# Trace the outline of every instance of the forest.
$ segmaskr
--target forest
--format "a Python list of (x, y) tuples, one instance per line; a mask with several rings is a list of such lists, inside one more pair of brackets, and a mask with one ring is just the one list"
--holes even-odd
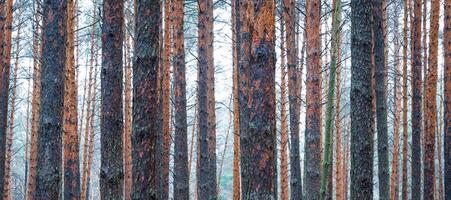
[(451, 200), (451, 0), (0, 0), (0, 199), (5, 200), (233, 200)]

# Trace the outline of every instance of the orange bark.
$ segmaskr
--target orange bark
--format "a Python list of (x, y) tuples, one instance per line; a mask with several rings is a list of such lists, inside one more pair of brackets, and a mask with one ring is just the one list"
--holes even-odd
[(237, 42), (237, 31), (236, 26), (237, 16), (237, 11), (240, 7), (236, 4), (238, 0), (232, 0), (232, 12), (231, 16), (232, 26), (232, 34), (233, 68), (233, 122), (234, 126), (233, 135), (233, 199), (237, 200), (241, 200), (240, 167), (240, 148), (239, 121), (238, 86), (238, 71)]
[(39, 109), (40, 105), (41, 87), (40, 78), (41, 80), (41, 60), (42, 44), (40, 43), (40, 39), (42, 36), (42, 31), (40, 31), (40, 27), (41, 15), (39, 14), (41, 10), (40, 8), (40, 4), (37, 5), (37, 10), (34, 17), (35, 22), (34, 26), (35, 28), (35, 32), (33, 35), (33, 66), (34, 70), (33, 75), (32, 113), (30, 143), (30, 149), (29, 168), (27, 188), (27, 200), (32, 200), (35, 190), (36, 185), (35, 184), (36, 169), (37, 155), (37, 147), (38, 135), (37, 133), (38, 129), (40, 112)]
[[(281, 158), (280, 167), (280, 175), (281, 187), (280, 200), (288, 200), (288, 193), (289, 195), (288, 186), (288, 157), (287, 153), (288, 149), (288, 141), (286, 107), (286, 80), (285, 59), (285, 47), (284, 26), (283, 21), (285, 20), (280, 20), (281, 32), (281, 48), (280, 46), (281, 54), (281, 63), (280, 67), (281, 75), (281, 91), (280, 95), (281, 95), (280, 99), (281, 103), (280, 113), (281, 121), (281, 139), (280, 154)], [(282, 16), (283, 19), (283, 15)]]
[(132, 111), (132, 90), (131, 86), (132, 82), (131, 54), (130, 45), (131, 47), (130, 40), (130, 36), (126, 33), (124, 56), (125, 54), (124, 63), (124, 77), (125, 75), (124, 82), (124, 91), (125, 95), (124, 102), (124, 133), (123, 137), (124, 145), (124, 191), (124, 198), (127, 200), (131, 199), (130, 193), (132, 189), (132, 165), (131, 142), (131, 133)]
[(407, 188), (408, 183), (407, 170), (407, 148), (408, 143), (407, 114), (407, 84), (407, 54), (408, 48), (407, 50), (408, 39), (407, 34), (408, 36), (408, 28), (407, 24), (408, 20), (408, 9), (410, 6), (410, 0), (405, 0), (404, 4), (403, 21), (403, 60), (402, 73), (403, 79), (402, 88), (403, 86), (402, 97), (403, 106), (402, 111), (402, 127), (403, 131), (402, 158), (402, 200), (408, 200), (408, 186)]

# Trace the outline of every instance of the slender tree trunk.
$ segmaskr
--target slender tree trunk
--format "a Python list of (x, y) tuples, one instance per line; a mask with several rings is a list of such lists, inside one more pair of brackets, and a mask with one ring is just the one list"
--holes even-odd
[(248, 1), (243, 1), (239, 3), (241, 8), (240, 12), (239, 29), (240, 37), (239, 42), (243, 51), (240, 55), (241, 59), (239, 67), (240, 92), (239, 96), (243, 95), (247, 96), (239, 99), (240, 109), (240, 134), (241, 156), (242, 199), (277, 199), (276, 182), (276, 141), (275, 94), (275, 5), (273, 1), (262, 1), (258, 6)]
[(200, 154), (198, 177), (197, 182), (198, 198), (201, 200), (217, 198), (216, 183), (216, 166), (215, 131), (214, 86), (214, 74), (213, 51), (213, 0), (201, 0), (198, 2), (199, 8), (198, 29), (198, 48), (199, 70), (199, 89), (198, 93), (199, 105), (199, 132), (200, 136), (198, 142)]
[(16, 102), (17, 96), (17, 79), (19, 63), (20, 48), (21, 32), (23, 23), (21, 18), (22, 14), (22, 8), (20, 5), (18, 12), (16, 16), (18, 20), (17, 32), (15, 44), (15, 57), (13, 73), (13, 79), (12, 77), (13, 83), (10, 89), (12, 91), (10, 103), (9, 127), (6, 144), (5, 175), (4, 200), (10, 200), (12, 197), (11, 193), (12, 191), (11, 162), (13, 154), (12, 153), (12, 149), (14, 133), (15, 123)]
[(188, 163), (187, 144), (186, 97), (185, 61), (184, 40), (184, 24), (183, 20), (184, 16), (184, 0), (175, 0), (172, 2), (173, 8), (173, 24), (174, 28), (173, 32), (174, 48), (173, 68), (174, 72), (174, 81), (175, 121), (175, 141), (174, 150), (175, 154), (174, 163), (174, 199), (179, 200), (188, 199), (189, 193), (189, 184)]
[(131, 200), (132, 182), (133, 184), (132, 175), (132, 144), (131, 140), (132, 126), (132, 68), (131, 64), (132, 59), (131, 50), (131, 37), (127, 33), (125, 36), (126, 43), (125, 47), (124, 58), (124, 91), (125, 95), (124, 100), (124, 134), (123, 138), (124, 144), (124, 179), (124, 200)]
[(444, 165), (445, 173), (444, 181), (445, 189), (444, 195), (446, 200), (451, 198), (451, 159), (446, 159), (451, 157), (451, 0), (445, 0), (444, 5), (445, 14), (444, 21), (444, 49), (445, 54), (444, 81), (444, 115), (444, 155), (445, 161)]
[(159, 51), (160, 5), (160, 1), (156, 0), (150, 1), (137, 1), (137, 5), (135, 39), (135, 57), (133, 67), (133, 119), (132, 142), (133, 151), (132, 156), (133, 162), (132, 166), (133, 170), (133, 186), (132, 199), (161, 199), (161, 191), (160, 184), (161, 174), (159, 162), (161, 158), (159, 155), (161, 150), (159, 141), (162, 135), (156, 122), (160, 119), (159, 104), (158, 74), (159, 70)]
[[(394, 106), (394, 117), (393, 138), (394, 142), (393, 147), (393, 151), (391, 167), (390, 188), (390, 199), (397, 200), (399, 195), (399, 150), (400, 134), (399, 130), (400, 126), (401, 101), (400, 73), (399, 50), (400, 52), (399, 35), (399, 13), (395, 11), (394, 15), (395, 19), (394, 20), (394, 40), (395, 50), (394, 54), (395, 58), (394, 63), (395, 72), (394, 83), (394, 90), (393, 92), (394, 98), (393, 102)], [(396, 10), (400, 9), (400, 4), (397, 0), (394, 5)]]
[(26, 199), (28, 200), (32, 200), (34, 196), (36, 184), (36, 175), (37, 153), (37, 148), (39, 119), (40, 111), (39, 112), (41, 93), (41, 55), (42, 43), (40, 43), (40, 39), (42, 32), (40, 28), (41, 14), (40, 4), (36, 4), (37, 8), (34, 14), (34, 23), (35, 31), (33, 34), (33, 82), (32, 107), (31, 128), (30, 145), (30, 149), (29, 168)]
[(407, 81), (408, 76), (407, 73), (407, 69), (408, 35), (408, 9), (410, 6), (410, 0), (404, 0), (403, 7), (404, 10), (403, 15), (403, 62), (402, 71), (403, 81), (402, 85), (403, 89), (402, 94), (402, 100), (403, 104), (402, 113), (402, 124), (403, 134), (402, 139), (403, 137), (402, 152), (402, 200), (408, 200), (408, 185), (407, 162), (408, 141), (408, 137), (407, 106), (407, 88), (408, 90)]
[(103, 1), (102, 36), (102, 45), (101, 98), (101, 157), (100, 182), (100, 191), (102, 199), (122, 199), (123, 197), (123, 144), (123, 109), (122, 96), (123, 63), (122, 58), (123, 52), (122, 47), (124, 34), (123, 33), (124, 17), (123, 13), (124, 1), (106, 0)]
[(234, 128), (233, 133), (233, 166), (233, 199), (237, 200), (241, 200), (241, 193), (240, 170), (240, 124), (239, 115), (240, 117), (238, 90), (238, 63), (239, 55), (237, 54), (239, 45), (238, 41), (237, 22), (239, 10), (239, 0), (231, 0), (232, 8), (232, 13), (231, 17), (232, 25), (232, 37), (233, 59), (233, 124)]
[(41, 80), (42, 92), (46, 94), (41, 97), (40, 117), (39, 121), (38, 138), (37, 172), (36, 183), (36, 192), (33, 197), (36, 199), (56, 199), (60, 198), (63, 178), (62, 175), (62, 145), (64, 93), (64, 82), (65, 74), (66, 42), (67, 36), (66, 32), (67, 16), (67, 1), (46, 0), (43, 6), (44, 25), (43, 30), (42, 75)]
[(389, 200), (389, 181), (388, 148), (388, 139), (387, 116), (387, 105), (386, 98), (387, 94), (386, 83), (387, 82), (386, 78), (387, 68), (386, 70), (385, 45), (384, 38), (385, 28), (383, 24), (383, 0), (375, 0), (373, 3), (373, 17), (374, 23), (373, 27), (374, 41), (374, 51), (375, 73), (375, 92), (376, 105), (377, 139), (378, 165), (379, 191), (379, 198), (383, 200)]
[(333, 0), (332, 25), (331, 60), (329, 71), (329, 80), (327, 102), (326, 124), (325, 133), (325, 148), (323, 154), (324, 162), (323, 162), (321, 178), (321, 199), (325, 199), (326, 195), (331, 197), (330, 193), (326, 194), (328, 190), (328, 180), (332, 174), (329, 174), (328, 170), (329, 171), (332, 165), (333, 160), (332, 154), (330, 149), (333, 147), (332, 138), (333, 138), (332, 129), (334, 104), (335, 94), (336, 71), (339, 60), (340, 45), (341, 11), (341, 0)]
[(421, 0), (414, 0), (414, 14), (412, 26), (412, 76), (412, 115), (412, 158), (411, 156), (412, 164), (412, 168), (411, 172), (412, 184), (412, 200), (420, 199), (421, 191), (421, 176), (418, 175), (421, 174), (421, 149), (420, 140), (422, 128), (422, 121), (423, 123), (421, 106), (422, 102), (422, 80), (421, 45), (421, 20), (422, 12), (421, 8), (422, 2)]
[(163, 59), (163, 162), (162, 176), (163, 181), (162, 200), (169, 200), (169, 168), (171, 139), (170, 120), (170, 90), (171, 86), (170, 79), (170, 70), (171, 62), (170, 64), (171, 48), (171, 33), (172, 22), (170, 14), (171, 12), (171, 0), (164, 0), (164, 36)]
[(440, 2), (439, 0), (431, 0), (431, 7), (429, 45), (428, 72), (427, 75), (425, 94), (425, 105), (424, 110), (425, 114), (424, 145), (424, 170), (423, 199), (434, 199), (434, 186), (436, 181), (435, 177), (435, 138), (437, 123), (437, 109), (436, 98), (437, 90), (438, 56), (438, 38), (439, 24)]
[(351, 57), (352, 61), (351, 78), (351, 118), (352, 122), (351, 127), (351, 200), (366, 199), (373, 199), (373, 148), (372, 101), (373, 97), (372, 90), (372, 65), (371, 61), (372, 47), (372, 32), (371, 30), (372, 2), (368, 0), (351, 0), (352, 13), (351, 20)]
[(320, 170), (321, 148), (320, 144), (321, 126), (321, 78), (320, 49), (320, 7), (320, 1), (307, 1), (306, 11), (307, 15), (306, 19), (307, 51), (307, 78), (306, 82), (307, 92), (306, 101), (307, 105), (306, 118), (305, 143), (305, 195), (306, 199), (317, 200), (320, 196)]
[[(342, 143), (342, 118), (341, 109), (342, 82), (341, 73), (342, 69), (341, 62), (341, 51), (339, 47), (337, 59), (338, 61), (336, 71), (337, 80), (336, 85), (336, 103), (335, 126), (335, 132), (336, 130), (335, 137), (336, 145), (335, 149), (336, 161), (336, 175), (335, 177), (336, 187), (335, 191), (336, 195), (336, 200), (345, 200), (347, 190), (345, 190), (346, 186), (344, 181), (347, 175), (346, 170), (347, 169), (344, 161), (345, 157), (343, 154), (344, 150)], [(341, 45), (341, 37), (339, 41)]]
[(288, 157), (287, 153), (288, 149), (288, 142), (287, 129), (288, 129), (286, 113), (286, 80), (285, 59), (286, 52), (285, 47), (285, 40), (284, 33), (285, 35), (284, 15), (285, 14), (281, 13), (280, 25), (281, 39), (280, 47), (281, 55), (281, 62), (280, 67), (281, 77), (280, 96), (281, 94), (280, 100), (281, 104), (280, 105), (280, 121), (281, 125), (280, 130), (281, 137), (280, 148), (280, 155), (281, 159), (280, 164), (280, 184), (281, 189), (280, 198), (282, 200), (288, 200)]
[(79, 144), (78, 131), (77, 105), (77, 88), (75, 68), (74, 41), (74, 34), (75, 4), (74, 0), (68, 0), (67, 3), (68, 10), (67, 25), (66, 58), (66, 73), (65, 78), (64, 111), (63, 115), (64, 119), (63, 125), (64, 161), (64, 199), (71, 200), (78, 200), (80, 197), (80, 181)]
[(296, 34), (297, 20), (296, 2), (293, 0), (283, 0), (283, 17), (285, 21), (286, 29), (287, 62), (288, 74), (288, 94), (289, 104), (290, 126), (291, 147), (290, 148), (290, 173), (291, 199), (302, 199), (302, 183), (299, 150), (299, 130), (300, 106), (301, 98), (300, 94), (302, 81), (299, 71), (302, 72), (302, 65), (299, 69), (299, 64), (297, 42)]
[[(3, 197), (4, 195), (6, 166), (5, 165), (6, 153), (7, 128), (8, 114), (8, 108), (9, 86), (10, 67), (7, 63), (7, 57), (5, 52), (7, 51), (7, 41), (6, 43), (8, 37), (6, 33), (8, 29), (6, 26), (7, 22), (6, 21), (8, 11), (4, 8), (8, 8), (7, 4), (4, 0), (0, 0), (0, 30), (1, 34), (0, 39), (0, 160), (3, 162), (0, 162), (0, 196)], [(10, 1), (13, 0), (8, 0), (8, 5)]]

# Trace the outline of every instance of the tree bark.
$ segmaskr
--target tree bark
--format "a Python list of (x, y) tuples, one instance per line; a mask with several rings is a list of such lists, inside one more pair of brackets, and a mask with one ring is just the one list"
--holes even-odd
[(335, 90), (336, 75), (337, 67), (340, 60), (339, 54), (341, 45), (340, 46), (341, 38), (340, 40), (341, 12), (341, 0), (333, 0), (332, 22), (331, 53), (331, 59), (329, 71), (329, 80), (327, 102), (326, 124), (325, 131), (325, 148), (323, 154), (323, 158), (324, 160), (322, 168), (321, 181), (321, 193), (320, 195), (321, 199), (326, 199), (326, 194), (331, 199), (331, 192), (327, 192), (332, 188), (328, 188), (328, 180), (332, 174), (329, 174), (333, 161), (332, 153), (330, 149), (333, 147), (332, 138), (333, 138), (332, 129), (334, 105), (335, 93), (334, 88)]
[(67, 0), (67, 7), (68, 11), (67, 24), (66, 59), (66, 64), (64, 106), (63, 138), (64, 162), (63, 164), (64, 168), (64, 199), (71, 200), (78, 200), (80, 197), (80, 181), (79, 144), (78, 131), (77, 102), (77, 88), (75, 67), (74, 36), (75, 26), (74, 22), (75, 16), (75, 4), (74, 0)]
[(233, 124), (234, 128), (233, 133), (233, 146), (234, 144), (233, 151), (233, 199), (237, 200), (241, 200), (241, 193), (240, 170), (240, 122), (239, 118), (240, 114), (239, 106), (238, 85), (238, 62), (239, 56), (237, 53), (240, 45), (238, 41), (237, 23), (239, 19), (238, 15), (239, 13), (239, 0), (232, 0), (231, 2), (232, 12), (231, 16), (232, 26), (232, 37), (233, 59)]
[(163, 166), (162, 177), (163, 181), (162, 200), (169, 200), (169, 177), (170, 151), (171, 141), (170, 118), (170, 95), (171, 91), (170, 74), (170, 70), (171, 62), (170, 64), (171, 48), (171, 34), (172, 22), (170, 14), (171, 12), (171, 0), (164, 0), (164, 36), (163, 59), (163, 160)]
[(174, 48), (173, 60), (174, 82), (175, 120), (175, 139), (174, 150), (175, 154), (174, 163), (174, 199), (179, 200), (188, 199), (189, 193), (189, 184), (188, 163), (187, 144), (186, 97), (186, 85), (184, 39), (184, 24), (183, 20), (184, 16), (184, 0), (175, 0), (172, 2), (173, 8), (173, 24), (174, 28), (173, 32)]
[(132, 199), (161, 199), (161, 185), (160, 150), (161, 150), (159, 141), (162, 136), (157, 122), (160, 118), (159, 105), (159, 90), (158, 86), (159, 76), (159, 44), (160, 12), (161, 3), (157, 0), (145, 0), (137, 1), (137, 5), (135, 39), (134, 45), (135, 49), (135, 55), (133, 67), (133, 114), (132, 145), (133, 151), (132, 156), (133, 162), (132, 166), (133, 186)]
[(26, 199), (28, 200), (32, 200), (34, 195), (36, 184), (36, 175), (37, 153), (37, 148), (39, 119), (40, 111), (39, 112), (41, 93), (41, 55), (43, 44), (39, 41), (42, 36), (42, 32), (40, 28), (41, 14), (40, 16), (41, 10), (40, 4), (37, 4), (36, 10), (34, 14), (34, 19), (33, 48), (33, 81), (32, 108), (31, 125), (30, 148), (29, 168)]
[(302, 72), (302, 67), (299, 66), (298, 51), (296, 33), (297, 20), (298, 18), (295, 1), (293, 0), (283, 0), (283, 12), (286, 28), (287, 63), (288, 73), (288, 88), (290, 131), (291, 142), (290, 151), (290, 173), (291, 199), (302, 199), (302, 184), (299, 149), (299, 128), (301, 93), (300, 95), (302, 81), (301, 79), (300, 72)]
[(101, 82), (101, 155), (100, 184), (101, 199), (123, 199), (123, 153), (123, 102), (122, 104), (123, 92), (123, 62), (122, 58), (123, 52), (122, 47), (124, 34), (123, 33), (124, 17), (123, 13), (124, 1), (108, 0), (103, 1), (102, 36), (102, 59)]
[[(344, 200), (347, 192), (346, 188), (345, 181), (347, 174), (347, 167), (344, 161), (345, 157), (343, 154), (344, 150), (342, 140), (342, 119), (341, 108), (342, 82), (341, 73), (342, 69), (341, 62), (341, 51), (339, 47), (338, 58), (338, 63), (336, 71), (337, 80), (336, 85), (336, 98), (335, 131), (336, 131), (335, 135), (336, 147), (335, 151), (336, 159), (336, 175), (335, 177), (336, 187), (335, 191), (336, 195), (336, 200)], [(341, 39), (340, 42), (341, 45)]]
[(371, 60), (372, 48), (372, 25), (371, 21), (372, 11), (372, 1), (366, 0), (351, 0), (351, 7), (352, 11), (351, 20), (351, 57), (352, 61), (351, 76), (351, 170), (351, 200), (364, 199), (373, 199), (373, 147), (372, 102), (373, 97), (372, 90), (372, 64)]
[(15, 41), (15, 53), (13, 74), (12, 81), (12, 85), (11, 89), (10, 106), (9, 127), (6, 144), (5, 174), (4, 199), (9, 200), (12, 198), (11, 192), (12, 192), (11, 162), (13, 154), (12, 153), (12, 148), (14, 135), (15, 121), (16, 104), (17, 96), (17, 79), (19, 66), (20, 50), (21, 31), (22, 31), (23, 20), (22, 18), (23, 10), (22, 6), (18, 6), (18, 12), (16, 16), (18, 22), (17, 29), (17, 33)]
[[(0, 32), (2, 33), (0, 37), (0, 160), (3, 160), (0, 163), (0, 196), (3, 197), (4, 196), (5, 176), (6, 168), (5, 164), (6, 154), (7, 127), (8, 115), (8, 108), (9, 86), (10, 67), (7, 63), (7, 57), (5, 52), (7, 51), (7, 41), (6, 43), (8, 37), (6, 33), (8, 29), (6, 26), (7, 22), (6, 21), (8, 11), (4, 8), (8, 8), (7, 4), (4, 0), (0, 0)], [(13, 0), (9, 0), (8, 0), (8, 4), (11, 1), (11, 5)]]
[(407, 106), (407, 97), (408, 99), (407, 92), (408, 86), (407, 84), (408, 80), (407, 69), (408, 35), (408, 9), (410, 6), (410, 0), (405, 0), (403, 4), (403, 10), (404, 8), (403, 17), (403, 65), (402, 70), (403, 81), (402, 85), (403, 89), (402, 94), (402, 103), (403, 101), (402, 116), (403, 141), (402, 148), (402, 200), (408, 200), (408, 185), (407, 162), (408, 140), (408, 132), (407, 111), (408, 113)]
[(306, 115), (305, 146), (305, 198), (313, 200), (319, 199), (320, 195), (320, 178), (321, 140), (321, 105), (321, 81), (320, 42), (320, 1), (307, 1), (306, 11), (307, 15), (306, 17), (307, 53), (307, 76), (306, 85), (307, 89), (306, 102), (307, 106)]
[(414, 15), (412, 25), (412, 37), (411, 41), (412, 53), (412, 113), (412, 120), (412, 168), (411, 172), (412, 184), (412, 190), (411, 192), (412, 196), (412, 200), (420, 199), (421, 191), (421, 176), (418, 175), (421, 174), (421, 147), (420, 140), (422, 129), (422, 121), (423, 123), (422, 114), (422, 80), (421, 45), (421, 20), (422, 12), (421, 8), (422, 2), (421, 0), (414, 0)]
[(241, 157), (242, 199), (277, 199), (276, 184), (276, 159), (275, 106), (275, 8), (274, 2), (270, 1), (261, 1), (257, 8), (254, 4), (248, 1), (240, 1), (240, 18), (237, 27), (237, 32), (240, 34), (239, 39), (240, 48), (243, 52), (238, 54), (240, 55), (239, 74), (240, 135)]
[(285, 32), (284, 17), (284, 13), (281, 13), (280, 25), (281, 41), (280, 45), (281, 57), (280, 72), (281, 72), (280, 101), (281, 102), (280, 107), (280, 136), (281, 134), (280, 151), (280, 184), (281, 189), (280, 198), (282, 200), (288, 200), (288, 157), (287, 153), (288, 147), (288, 136), (287, 129), (288, 129), (286, 113), (286, 80), (285, 59), (286, 52), (285, 47), (285, 38), (284, 36)]
[(199, 78), (199, 89), (198, 93), (199, 105), (199, 132), (200, 136), (198, 142), (200, 154), (198, 177), (197, 182), (198, 197), (200, 200), (213, 199), (217, 199), (216, 183), (216, 154), (215, 123), (214, 75), (213, 50), (213, 0), (200, 0), (198, 3), (199, 7), (198, 28), (198, 50), (199, 70), (198, 74)]
[(66, 50), (65, 45), (67, 37), (66, 31), (67, 17), (67, 0), (46, 0), (43, 6), (43, 46), (42, 59), (43, 57), (41, 82), (42, 90), (46, 95), (41, 96), (41, 102), (38, 135), (37, 177), (36, 178), (36, 192), (33, 199), (60, 199), (62, 183), (62, 145), (64, 93), (64, 83)]
[(375, 72), (375, 91), (376, 105), (377, 139), (378, 165), (379, 191), (379, 198), (383, 200), (389, 200), (389, 181), (388, 148), (388, 139), (387, 116), (387, 104), (386, 100), (387, 92), (386, 83), (387, 85), (386, 75), (387, 71), (386, 66), (385, 49), (386, 49), (384, 39), (385, 27), (383, 24), (383, 10), (385, 9), (383, 6), (383, 0), (375, 0), (373, 3), (373, 18), (374, 22), (373, 27), (374, 52)]
[(426, 83), (425, 96), (425, 105), (424, 110), (425, 114), (424, 145), (424, 172), (423, 195), (423, 199), (434, 199), (434, 187), (436, 182), (435, 175), (435, 137), (437, 125), (437, 107), (436, 100), (437, 90), (438, 56), (438, 38), (439, 24), (440, 2), (439, 0), (431, 0), (431, 7), (429, 45), (428, 70)]

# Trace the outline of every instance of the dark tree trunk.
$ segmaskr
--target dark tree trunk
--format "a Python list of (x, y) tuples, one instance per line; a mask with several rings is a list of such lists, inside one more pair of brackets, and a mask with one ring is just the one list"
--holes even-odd
[(62, 186), (62, 149), (63, 115), (64, 93), (65, 68), (66, 54), (66, 46), (67, 0), (46, 0), (43, 5), (43, 35), (42, 70), (41, 83), (43, 95), (41, 97), (40, 116), (38, 134), (38, 146), (36, 188), (34, 199), (57, 199), (61, 198)]
[(445, 187), (445, 199), (451, 199), (451, 159), (449, 159), (451, 156), (451, 0), (445, 0), (444, 6), (445, 8), (444, 37), (445, 63), (444, 82), (445, 86), (444, 93), (444, 106), (445, 104), (444, 113), (444, 131), (445, 136), (444, 141), (445, 175), (444, 183)]
[(389, 200), (389, 187), (388, 144), (387, 112), (386, 91), (387, 91), (386, 87), (387, 83), (386, 76), (387, 71), (386, 66), (384, 35), (385, 31), (384, 32), (385, 27), (383, 25), (383, 5), (382, 0), (373, 0), (373, 18), (374, 22), (373, 26), (374, 42), (375, 81), (376, 102), (377, 140), (378, 163), (379, 193), (379, 198), (382, 200)]
[(102, 55), (101, 86), (101, 155), (100, 184), (101, 199), (123, 199), (123, 182), (124, 178), (123, 167), (123, 106), (122, 100), (123, 82), (123, 52), (122, 47), (124, 34), (123, 33), (124, 18), (123, 13), (123, 1), (113, 0), (103, 0)]
[(422, 0), (414, 0), (414, 15), (412, 25), (411, 45), (412, 51), (412, 112), (411, 116), (412, 118), (412, 156), (411, 161), (412, 168), (411, 172), (412, 184), (411, 182), (412, 187), (411, 194), (412, 200), (419, 200), (421, 193), (421, 147), (420, 140), (422, 128), (422, 121), (423, 123), (422, 114), (422, 73), (421, 50), (421, 30), (422, 4)]
[(5, 47), (5, 23), (6, 15), (5, 8), (6, 4), (5, 0), (0, 0), (0, 61), (0, 160), (3, 162), (0, 162), (0, 197), (3, 197), (4, 192), (3, 187), (4, 189), (5, 166), (6, 144), (7, 127), (7, 123), (8, 111), (7, 113), (8, 105), (9, 83), (9, 66), (5, 66), (5, 59), (4, 55)]
[(198, 79), (199, 89), (198, 93), (199, 105), (199, 126), (198, 128), (200, 136), (198, 142), (200, 154), (198, 170), (197, 189), (199, 200), (206, 200), (217, 199), (216, 184), (216, 149), (215, 132), (214, 85), (214, 73), (213, 50), (213, 0), (200, 0), (198, 3), (199, 7), (198, 30), (198, 68)]
[(199, 89), (198, 93), (199, 105), (199, 122), (198, 126), (199, 134), (199, 140), (198, 142), (200, 154), (199, 160), (197, 186), (198, 198), (201, 200), (212, 199), (216, 199), (216, 172), (214, 166), (216, 165), (214, 157), (215, 154), (210, 153), (215, 151), (212, 139), (215, 138), (210, 136), (214, 127), (210, 124), (211, 119), (215, 114), (211, 112), (210, 105), (212, 99), (209, 91), (212, 86), (210, 83), (210, 70), (214, 70), (213, 55), (213, 36), (212, 38), (213, 30), (213, 2), (210, 0), (200, 0), (198, 3), (199, 7), (198, 30), (198, 56), (199, 64), (198, 79)]
[(351, 7), (352, 11), (351, 20), (351, 57), (352, 61), (351, 78), (351, 169), (351, 200), (368, 199), (373, 199), (373, 173), (373, 147), (372, 102), (373, 97), (372, 92), (372, 65), (371, 61), (372, 47), (371, 14), (372, 16), (372, 1), (368, 0), (351, 0)]
[(303, 70), (298, 68), (298, 51), (296, 39), (296, 29), (297, 15), (295, 1), (293, 0), (284, 0), (284, 15), (286, 30), (287, 59), (288, 77), (288, 96), (289, 100), (290, 128), (291, 143), (290, 154), (290, 166), (291, 176), (290, 180), (291, 192), (291, 199), (296, 200), (302, 200), (302, 184), (299, 149), (299, 122), (301, 95), (300, 97), (301, 85), (301, 78), (298, 72)]
[[(244, 99), (240, 97), (240, 121), (240, 125), (245, 127), (240, 127), (241, 146), (242, 194), (242, 199), (276, 199), (277, 195), (276, 186), (276, 141), (275, 94), (275, 6), (273, 1), (260, 1), (258, 7), (254, 7), (254, 5), (251, 1), (239, 3), (242, 9), (240, 13), (240, 20), (243, 20), (240, 36), (241, 47), (246, 47), (245, 44), (251, 45), (246, 49), (242, 48), (243, 52), (239, 69), (240, 83), (240, 95), (247, 95)], [(250, 19), (243, 19), (246, 15)], [(243, 101), (245, 98), (249, 101)]]
[(173, 6), (173, 21), (174, 31), (173, 35), (174, 47), (173, 51), (174, 51), (173, 65), (174, 77), (175, 125), (175, 143), (174, 150), (175, 154), (174, 163), (174, 199), (179, 200), (188, 199), (189, 193), (188, 155), (187, 150), (187, 123), (186, 119), (187, 115), (186, 110), (186, 95), (185, 62), (183, 18), (184, 18), (184, 0), (175, 0), (172, 2)]
[(306, 11), (307, 15), (306, 18), (307, 52), (307, 73), (306, 88), (307, 92), (306, 99), (307, 106), (306, 117), (305, 142), (305, 198), (308, 199), (315, 200), (320, 198), (320, 175), (321, 143), (320, 139), (321, 131), (321, 82), (320, 43), (320, 1), (307, 1)]
[(132, 139), (132, 158), (133, 162), (132, 167), (133, 185), (132, 199), (161, 199), (161, 191), (160, 184), (162, 176), (160, 166), (161, 155), (160, 141), (162, 135), (160, 129), (159, 122), (161, 117), (159, 97), (160, 93), (159, 87), (159, 54), (160, 50), (159, 46), (160, 24), (160, 8), (161, 4), (159, 0), (139, 0), (136, 5), (137, 11), (136, 15), (135, 44), (133, 71), (133, 96)]

